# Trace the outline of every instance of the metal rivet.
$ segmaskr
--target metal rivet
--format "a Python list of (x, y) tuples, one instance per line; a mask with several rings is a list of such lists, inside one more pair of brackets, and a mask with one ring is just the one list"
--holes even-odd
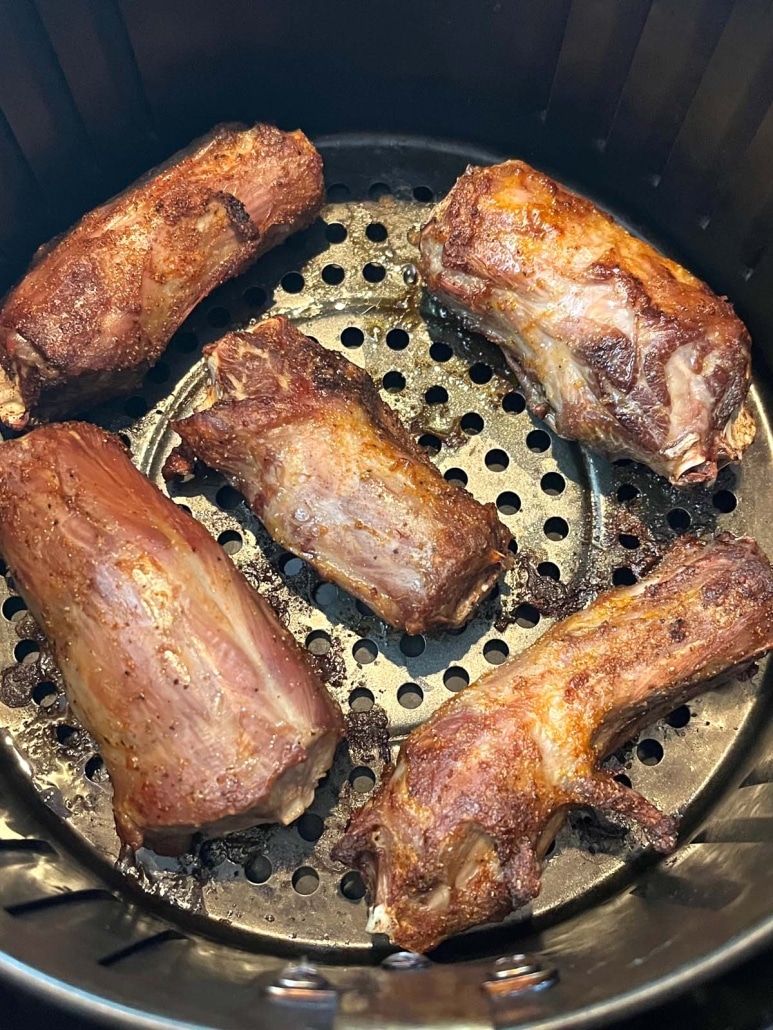
[(502, 957), (496, 961), (492, 969), (492, 976), (497, 979), (504, 979), (510, 977), (538, 972), (542, 968), (540, 962), (533, 956), (525, 954), (514, 954), (516, 955)]
[(408, 951), (399, 951), (388, 956), (383, 960), (381, 964), (383, 968), (389, 971), (401, 971), (405, 970), (412, 971), (429, 968), (430, 962), (425, 955)]
[(266, 988), (266, 992), (276, 997), (302, 1001), (325, 1001), (335, 997), (335, 989), (313, 964), (302, 961), (298, 963), (287, 965), (280, 973)]
[(523, 990), (548, 987), (557, 982), (558, 974), (555, 968), (545, 966), (539, 957), (528, 954), (516, 954), (500, 958), (494, 964), (491, 970), (490, 979), (484, 981), (483, 986), (490, 994), (506, 994), (519, 992)]

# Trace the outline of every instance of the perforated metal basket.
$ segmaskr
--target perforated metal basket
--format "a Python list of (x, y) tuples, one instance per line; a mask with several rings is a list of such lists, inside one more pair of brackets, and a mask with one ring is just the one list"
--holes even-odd
[[(236, 5), (227, 18), (216, 4), (71, 4), (41, 0), (0, 10), (10, 57), (0, 74), (1, 256), (9, 281), (33, 246), (191, 136), (223, 118), (266, 119), (315, 132), (326, 164), (328, 203), (319, 221), (211, 296), (190, 318), (137, 395), (92, 413), (94, 420), (124, 434), (138, 466), (155, 481), (175, 439), (168, 421), (190, 411), (202, 391), (201, 345), (270, 312), (285, 312), (306, 332), (365, 368), (446, 476), (496, 505), (518, 544), (516, 567), (463, 631), (416, 637), (399, 634), (271, 542), (238, 495), (211, 473), (170, 491), (209, 528), (310, 653), (349, 718), (349, 737), (309, 811), (291, 827), (262, 827), (198, 846), (179, 861), (142, 853), (137, 869), (118, 868), (108, 781), (90, 737), (70, 718), (57, 671), (10, 580), (2, 593), (0, 700), (0, 973), (62, 1006), (125, 1026), (578, 1026), (607, 1021), (706, 978), (769, 938), (773, 925), (768, 851), (772, 769), (765, 670), (679, 708), (610, 760), (615, 771), (666, 810), (685, 812), (678, 854), (657, 865), (621, 830), (590, 812), (577, 812), (555, 842), (540, 898), (500, 927), (477, 929), (445, 945), (428, 961), (394, 955), (385, 940), (365, 934), (366, 907), (360, 877), (330, 859), (330, 847), (405, 735), (455, 691), (529, 644), (555, 619), (610, 584), (632, 582), (679, 532), (749, 532), (773, 555), (768, 379), (769, 200), (771, 63), (767, 46), (773, 17), (763, 5), (703, 3), (388, 4), (364, 11), (359, 4)], [(422, 295), (408, 235), (468, 164), (522, 155), (593, 197), (730, 295), (755, 336), (757, 367), (752, 399), (761, 432), (741, 468), (724, 470), (712, 492), (678, 492), (642, 467), (604, 462), (557, 438), (527, 414), (518, 385), (494, 346), (460, 331)]]

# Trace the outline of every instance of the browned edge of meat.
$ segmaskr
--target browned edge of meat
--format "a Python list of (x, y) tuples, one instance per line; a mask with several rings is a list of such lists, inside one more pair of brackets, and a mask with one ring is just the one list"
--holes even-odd
[(576, 440), (611, 458), (632, 458), (646, 464), (678, 486), (711, 485), (721, 465), (738, 460), (754, 438), (755, 424), (746, 403), (751, 374), (749, 334), (726, 298), (716, 296), (707, 285), (630, 233), (596, 206), (525, 163), (514, 160), (490, 167), (467, 169), (421, 230), (419, 267), (427, 289), (471, 327), (501, 345), (522, 386), (530, 411), (567, 439)]
[(328, 770), (344, 728), (341, 713), (310, 666), (304, 652), (207, 531), (135, 469), (119, 439), (90, 424), (68, 423), (38, 428), (17, 440), (0, 443), (0, 545), (16, 586), (45, 635), (64, 680), (72, 712), (95, 738), (111, 780), (117, 832), (123, 844), (134, 849), (144, 844), (170, 854), (186, 849), (195, 830), (217, 835), (261, 822), (291, 822), (311, 803), (318, 779)]
[(723, 534), (706, 543), (687, 537), (675, 543), (655, 572), (635, 585), (601, 594), (588, 608), (551, 627), (533, 646), (445, 703), (403, 743), (396, 763), (364, 806), (355, 812), (333, 856), (363, 873), (371, 904), (370, 931), (387, 933), (400, 946), (423, 952), (468, 927), (500, 920), (535, 897), (541, 888), (541, 861), (571, 806), (593, 806), (639, 830), (656, 850), (667, 852), (676, 847), (678, 816), (662, 814), (653, 804), (600, 768), (601, 760), (651, 722), (717, 682), (717, 677), (746, 665), (773, 647), (773, 570), (754, 540)]
[(39, 250), (24, 278), (6, 297), (0, 309), (0, 421), (17, 431), (31, 423), (69, 416), (111, 396), (131, 390), (155, 362), (192, 308), (218, 285), (245, 270), (258, 256), (312, 222), (321, 207), (324, 192), (321, 157), (302, 132), (285, 133), (269, 125), (242, 126), (222, 125), (150, 173), (121, 194), (84, 216), (72, 229)]
[(447, 482), (383, 400), (367, 372), (298, 331), (283, 316), (264, 320), (248, 332), (230, 333), (205, 350), (212, 387), (204, 409), (172, 424), (184, 442), (164, 466), (168, 478), (191, 470), (193, 456), (219, 471), (240, 491), (276, 541), (311, 564), (323, 576), (353, 594), (391, 625), (415, 634), (437, 627), (463, 625), (512, 559), (508, 547), (511, 537), (492, 504), (481, 505), (466, 490)]

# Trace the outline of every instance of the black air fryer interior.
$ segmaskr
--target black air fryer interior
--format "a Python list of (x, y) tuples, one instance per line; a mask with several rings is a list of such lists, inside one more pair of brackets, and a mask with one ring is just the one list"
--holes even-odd
[[(767, 421), (773, 200), (773, 13), (768, 3), (618, 0), (452, 3), (206, 3), (195, 0), (16, 0), (0, 8), (0, 278), (5, 286), (20, 274), (35, 247), (191, 139), (222, 120), (267, 121), (311, 134), (325, 157), (329, 202), (320, 221), (211, 296), (193, 313), (139, 393), (91, 415), (126, 436), (139, 467), (155, 478), (172, 440), (165, 420), (188, 409), (201, 387), (200, 345), (270, 310), (286, 312), (307, 332), (366, 367), (445, 473), (496, 505), (522, 547), (539, 553), (543, 585), (533, 598), (515, 574), (463, 632), (422, 639), (393, 633), (270, 542), (241, 502), (213, 475), (170, 492), (202, 520), (277, 607), (359, 725), (306, 816), (292, 827), (258, 831), (203, 845), (185, 866), (147, 857), (141, 873), (116, 871), (109, 796), (91, 741), (70, 722), (58, 679), (10, 582), (2, 593), (0, 726), (0, 974), (58, 1005), (129, 1027), (179, 1027), (584, 1026), (620, 1017), (713, 976), (773, 936), (769, 849), (773, 770), (765, 672), (683, 707), (615, 757), (617, 771), (668, 810), (686, 808), (682, 846), (675, 857), (655, 865), (606, 823), (580, 812), (558, 839), (539, 901), (502, 927), (474, 932), (444, 946), (429, 963), (392, 957), (386, 943), (366, 936), (361, 881), (328, 859), (351, 799), (368, 792), (384, 761), (372, 739), (382, 717), (396, 743), (448, 695), (530, 641), (550, 620), (532, 601), (630, 580), (669, 539), (688, 529), (750, 532), (773, 554), (767, 499), (773, 461)], [(755, 338), (757, 441), (740, 469), (725, 471), (712, 492), (680, 494), (646, 470), (589, 457), (532, 421), (497, 349), (451, 327), (420, 294), (407, 235), (469, 162), (489, 163), (510, 155), (525, 158), (596, 199), (731, 298)], [(539, 991), (516, 988), (552, 968), (559, 980)], [(530, 972), (519, 953), (533, 953), (538, 970)]]

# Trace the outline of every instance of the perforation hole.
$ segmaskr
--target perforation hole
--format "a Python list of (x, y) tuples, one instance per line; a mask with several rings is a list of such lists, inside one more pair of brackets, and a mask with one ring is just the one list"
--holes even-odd
[(289, 554), (280, 557), (279, 566), (284, 575), (291, 577), (298, 575), (302, 571), (304, 563), (299, 557)]
[(8, 621), (14, 621), (20, 615), (27, 611), (27, 607), (21, 597), (15, 596), (7, 598), (2, 605), (2, 615)]
[(159, 361), (156, 365), (149, 369), (145, 376), (146, 382), (153, 384), (164, 384), (170, 377), (171, 371), (168, 365), (164, 361)]
[(435, 434), (429, 433), (423, 433), (418, 439), (418, 445), (426, 450), (431, 454), (438, 454), (442, 447), (442, 441)]
[(666, 718), (667, 724), (673, 728), (683, 728), (689, 723), (691, 716), (690, 708), (686, 705), (681, 705), (669, 714)]
[(302, 292), (305, 282), (303, 277), (298, 271), (293, 271), (285, 274), (281, 280), (281, 287), (287, 293), (292, 295)]
[(343, 282), (345, 275), (345, 271), (343, 267), (339, 265), (331, 263), (323, 267), (321, 274), (323, 281), (329, 285), (338, 285)]
[(633, 501), (640, 495), (639, 489), (631, 483), (625, 483), (618, 488), (616, 495), (618, 500), (622, 503)]
[(661, 761), (664, 754), (664, 750), (662, 744), (657, 740), (650, 738), (644, 738), (637, 746), (636, 751), (637, 757), (642, 764), (649, 766), (658, 765)]
[(525, 408), (525, 400), (521, 394), (513, 391), (506, 394), (503, 398), (502, 403), (502, 407), (505, 412), (513, 414), (519, 414), (523, 412)]
[(633, 534), (621, 533), (618, 537), (619, 542), (624, 549), (631, 550), (638, 549), (641, 545), (639, 537)]
[(333, 244), (337, 244), (341, 243), (347, 238), (348, 232), (346, 228), (342, 223), (337, 222), (327, 223), (325, 230), (325, 234), (327, 241)]
[(631, 568), (627, 567), (621, 567), (614, 570), (612, 577), (613, 586), (629, 586), (633, 585), (637, 582), (637, 578)]
[(313, 594), (315, 602), (322, 608), (326, 608), (331, 606), (336, 602), (338, 595), (337, 587), (333, 583), (323, 582), (316, 587)]
[(327, 654), (331, 648), (331, 639), (329, 634), (323, 630), (315, 630), (307, 635), (305, 643), (306, 648), (313, 654), (320, 655)]
[(105, 778), (104, 764), (102, 758), (98, 755), (93, 755), (87, 761), (84, 768), (84, 772), (87, 778), (93, 782), (98, 782)]
[(246, 304), (250, 307), (256, 309), (260, 308), (266, 303), (267, 297), (266, 291), (262, 288), (258, 286), (251, 286), (244, 291), (243, 298)]
[(382, 281), (386, 275), (386, 270), (384, 266), (375, 262), (369, 262), (364, 265), (362, 272), (363, 276), (367, 282), (374, 284)]
[(453, 483), (461, 487), (466, 487), (468, 482), (468, 477), (465, 471), (460, 468), (453, 467), (445, 471), (444, 477), (449, 483)]
[(425, 393), (425, 400), (428, 405), (439, 405), (447, 403), (449, 398), (448, 392), (443, 386), (436, 385), (429, 388)]
[(341, 331), (340, 337), (342, 344), (346, 347), (351, 349), (362, 346), (364, 339), (364, 333), (358, 327), (350, 326)]
[(421, 688), (415, 683), (406, 683), (399, 688), (397, 694), (398, 703), (404, 708), (410, 710), (418, 708), (422, 703), (424, 698), (424, 694)]
[(372, 242), (380, 243), (386, 240), (388, 236), (388, 232), (385, 226), (379, 222), (371, 222), (366, 228), (365, 232), (368, 239)]
[(557, 472), (549, 472), (542, 476), (540, 485), (543, 492), (549, 496), (560, 496), (564, 491), (566, 486), (566, 482), (563, 476)]
[(250, 883), (261, 884), (267, 881), (271, 877), (273, 870), (270, 860), (263, 854), (257, 853), (250, 856), (244, 866), (245, 876)]
[(218, 490), (215, 497), (216, 503), (222, 510), (229, 511), (233, 510), (239, 505), (242, 500), (242, 496), (236, 489), (229, 485), (225, 485)]
[(414, 187), (413, 192), (414, 199), (422, 203), (430, 203), (434, 198), (434, 193), (428, 186), (421, 185)]
[(548, 578), (554, 581), (560, 581), (560, 569), (556, 564), (546, 561), (538, 564), (537, 569), (539, 575), (545, 578)]
[(470, 367), (468, 375), (474, 383), (481, 385), (490, 381), (493, 375), (493, 371), (488, 364), (481, 362), (477, 362)]
[(357, 766), (350, 773), (349, 780), (353, 789), (358, 793), (369, 793), (375, 785), (376, 781), (376, 777), (372, 770), (365, 766)]
[(529, 450), (535, 453), (544, 453), (550, 448), (550, 437), (544, 430), (536, 429), (529, 432), (526, 438), (526, 443)]
[(372, 200), (377, 200), (392, 193), (391, 189), (389, 185), (382, 181), (377, 181), (370, 186), (368, 192), (369, 198)]
[(506, 661), (509, 655), (509, 648), (506, 642), (500, 639), (496, 639), (487, 642), (484, 646), (483, 653), (485, 660), (492, 665), (500, 665)]
[(55, 727), (55, 735), (58, 743), (63, 746), (71, 746), (76, 743), (79, 732), (77, 728), (66, 724), (60, 724)]
[(484, 429), (484, 420), (477, 412), (468, 412), (460, 419), (460, 427), (465, 434), (470, 435), (477, 435)]
[(398, 393), (403, 391), (406, 385), (406, 380), (404, 376), (400, 371), (392, 370), (385, 374), (382, 380), (383, 388), (390, 393)]
[(624, 786), (628, 788), (632, 788), (632, 781), (629, 776), (623, 773), (619, 773), (614, 776), (614, 780)]
[(495, 448), (488, 451), (485, 457), (485, 463), (487, 468), (493, 472), (501, 472), (506, 470), (509, 465), (510, 461), (509, 457), (505, 451), (499, 448)]
[(353, 870), (345, 873), (340, 882), (340, 891), (343, 897), (350, 901), (356, 902), (361, 900), (364, 896), (366, 892), (365, 885), (359, 872)]
[(56, 702), (58, 695), (58, 690), (54, 683), (47, 681), (42, 681), (35, 685), (32, 694), (33, 701), (43, 708), (49, 708)]
[(443, 680), (445, 687), (452, 692), (457, 692), (469, 685), (470, 679), (469, 675), (463, 667), (459, 666), (452, 666), (444, 673)]
[(527, 603), (525, 603), (518, 606), (515, 611), (515, 621), (518, 626), (525, 629), (532, 629), (536, 627), (540, 620), (540, 614), (536, 607)]
[(348, 698), (350, 707), (354, 712), (364, 712), (369, 711), (373, 708), (374, 702), (374, 694), (368, 689), (363, 687), (359, 687), (351, 691)]
[(217, 306), (210, 309), (207, 314), (207, 321), (213, 328), (223, 328), (228, 325), (230, 318), (230, 313), (228, 309), (222, 306)]
[(453, 355), (453, 351), (451, 347), (442, 342), (438, 341), (433, 343), (430, 348), (430, 356), (433, 361), (440, 363), (448, 362)]
[(544, 534), (551, 541), (556, 542), (564, 540), (569, 535), (569, 527), (567, 521), (560, 517), (550, 517), (544, 524)]
[(23, 639), (17, 643), (14, 649), (14, 657), (17, 663), (24, 664), (32, 664), (37, 661), (40, 655), (39, 646), (35, 640), (29, 639)]
[(391, 350), (400, 351), (406, 349), (409, 343), (409, 335), (403, 328), (391, 328), (386, 335), (386, 341), (387, 345)]
[(378, 657), (378, 648), (375, 642), (367, 638), (359, 639), (353, 646), (352, 653), (354, 658), (357, 663), (361, 665), (371, 664)]
[(232, 530), (226, 530), (219, 534), (218, 538), (218, 542), (229, 555), (237, 554), (242, 549), (243, 543), (242, 535), (238, 531)]
[(684, 508), (674, 508), (667, 513), (667, 521), (672, 530), (678, 533), (683, 533), (690, 528), (692, 520), (690, 515)]
[(727, 514), (733, 511), (737, 506), (737, 497), (729, 490), (721, 490), (714, 494), (712, 501), (713, 505), (720, 513)]
[(189, 331), (180, 331), (172, 338), (172, 346), (178, 353), (189, 354), (198, 347), (198, 339), (196, 333)]
[(144, 417), (147, 413), (148, 409), (148, 405), (144, 397), (138, 395), (129, 397), (125, 402), (124, 407), (124, 411), (127, 416), (134, 419), (138, 419)]
[(327, 188), (327, 198), (332, 203), (341, 203), (347, 201), (351, 196), (351, 191), (347, 185), (339, 182), (331, 184)]
[(517, 513), (521, 507), (521, 501), (518, 495), (511, 491), (505, 491), (498, 496), (496, 502), (497, 508), (502, 515), (507, 516), (511, 516)]
[(402, 653), (408, 657), (417, 657), (423, 653), (426, 647), (426, 642), (423, 636), (417, 635), (403, 634), (400, 640), (399, 646)]
[(299, 834), (303, 840), (310, 842), (315, 842), (323, 835), (324, 829), (324, 822), (320, 816), (311, 812), (306, 812), (297, 820), (296, 827)]

